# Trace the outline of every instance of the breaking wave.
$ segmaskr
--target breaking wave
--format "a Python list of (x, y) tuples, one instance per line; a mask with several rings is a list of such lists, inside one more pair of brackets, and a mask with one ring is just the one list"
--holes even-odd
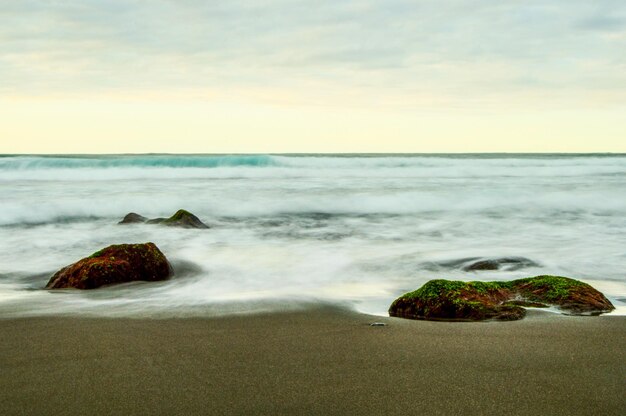
[(54, 180), (77, 181), (122, 180), (150, 178), (163, 179), (206, 178), (222, 179), (243, 178), (297, 178), (311, 176), (326, 178), (331, 177), (358, 177), (461, 178), (480, 178), (496, 176), (519, 177), (572, 176), (626, 176), (626, 155), (512, 155), (449, 154), (445, 155), (235, 155), (114, 155), (56, 156), (10, 155), (0, 157), (0, 181), (27, 180)]

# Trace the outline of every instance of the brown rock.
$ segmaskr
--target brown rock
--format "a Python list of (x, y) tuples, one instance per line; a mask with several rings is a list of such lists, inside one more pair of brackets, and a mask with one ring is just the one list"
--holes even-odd
[(127, 214), (118, 224), (140, 223), (157, 224), (176, 227), (187, 228), (208, 229), (210, 227), (201, 221), (198, 217), (186, 210), (181, 209), (168, 218), (159, 218), (149, 219), (138, 214), (132, 213)]
[(155, 223), (170, 226), (186, 228), (191, 228), (208, 229), (209, 227), (205, 224), (197, 217), (193, 214), (186, 210), (180, 209), (174, 214), (170, 217), (166, 219), (158, 218), (153, 220), (149, 220), (148, 223)]
[(47, 289), (67, 288), (86, 289), (92, 289), (112, 284), (136, 281), (157, 281), (167, 279), (172, 273), (171, 267), (165, 256), (154, 244), (149, 242), (144, 244), (128, 244), (112, 245), (101, 250), (88, 257), (82, 259), (75, 263), (65, 267), (54, 274), (46, 286)]
[(121, 221), (117, 223), (120, 224), (142, 223), (146, 222), (148, 220), (147, 218), (135, 213), (128, 213)]
[(469, 282), (442, 280), (431, 280), (415, 291), (404, 294), (393, 302), (389, 309), (390, 316), (414, 319), (449, 320), (481, 320), (490, 319), (511, 320), (522, 319), (525, 315), (525, 307), (545, 307), (550, 305), (560, 308), (565, 314), (580, 315), (597, 315), (613, 310), (614, 306), (603, 294), (587, 284), (570, 278), (546, 275), (504, 282)]

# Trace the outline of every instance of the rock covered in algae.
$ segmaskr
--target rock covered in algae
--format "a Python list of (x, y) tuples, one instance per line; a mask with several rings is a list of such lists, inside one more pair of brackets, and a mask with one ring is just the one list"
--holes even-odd
[(109, 246), (60, 270), (53, 275), (46, 286), (47, 289), (69, 288), (84, 289), (92, 289), (107, 285), (136, 281), (158, 281), (168, 279), (172, 273), (172, 269), (167, 259), (154, 243), (149, 242), (142, 244), (122, 244)]
[(556, 306), (565, 313), (575, 315), (596, 315), (610, 311), (615, 308), (604, 295), (588, 284), (566, 277), (544, 275), (505, 282), (471, 282), (440, 280), (431, 280), (415, 291), (404, 294), (393, 302), (389, 309), (390, 316), (414, 319), (449, 320), (465, 320), (476, 321), (489, 319), (514, 320), (524, 318), (526, 311), (524, 307), (539, 307)]
[(130, 212), (132, 213), (127, 214), (118, 224), (143, 223), (145, 222), (149, 219), (136, 213)]
[(149, 219), (133, 212), (128, 214), (117, 224), (145, 223), (152, 224), (159, 224), (169, 226), (185, 228), (209, 229), (210, 227), (201, 221), (198, 217), (186, 210), (181, 209), (168, 218), (161, 218)]
[(185, 228), (197, 228), (206, 229), (210, 227), (201, 221), (198, 217), (186, 210), (180, 209), (174, 214), (170, 217), (165, 219), (161, 218), (153, 219), (148, 221), (148, 223), (160, 224), (168, 226), (180, 227)]

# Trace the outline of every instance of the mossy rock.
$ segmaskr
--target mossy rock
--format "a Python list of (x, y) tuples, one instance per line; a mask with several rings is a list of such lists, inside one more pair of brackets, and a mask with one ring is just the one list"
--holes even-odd
[(168, 279), (172, 273), (172, 269), (167, 259), (155, 244), (149, 242), (144, 244), (122, 244), (109, 246), (60, 270), (53, 275), (46, 286), (47, 289), (71, 288), (82, 289), (92, 289), (107, 285), (136, 281), (158, 281)]
[(556, 306), (567, 314), (594, 315), (612, 311), (614, 307), (604, 295), (586, 283), (564, 277), (546, 275), (504, 282), (471, 282), (440, 280), (431, 280), (415, 291), (404, 294), (393, 302), (389, 309), (390, 316), (414, 319), (447, 320), (463, 320), (476, 321), (489, 319), (508, 320), (515, 320), (523, 318), (526, 312), (525, 307), (539, 307)]
[(127, 214), (118, 224), (127, 224), (140, 223), (144, 223), (149, 219), (136, 213), (130, 212), (132, 213)]
[(168, 218), (159, 218), (149, 219), (133, 212), (128, 214), (117, 224), (145, 223), (150, 224), (159, 224), (167, 226), (186, 228), (208, 229), (210, 227), (201, 221), (198, 217), (186, 210), (181, 209)]
[(179, 209), (175, 214), (160, 223), (167, 226), (173, 226), (185, 228), (210, 228), (200, 220), (200, 219), (190, 212), (183, 209)]
[(543, 275), (538, 277), (520, 279), (513, 281), (513, 287), (518, 296), (531, 302), (539, 302), (557, 306), (563, 311), (569, 314), (578, 315), (598, 315), (602, 313), (609, 312), (615, 309), (609, 300), (600, 292), (588, 284), (581, 282), (577, 280), (565, 277)]

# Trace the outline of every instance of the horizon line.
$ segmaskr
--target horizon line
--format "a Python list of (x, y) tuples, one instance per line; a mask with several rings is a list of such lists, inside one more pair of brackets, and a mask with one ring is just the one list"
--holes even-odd
[(162, 152), (148, 152), (98, 153), (0, 153), (0, 157), (33, 156), (143, 156), (258, 156), (262, 155), (267, 156), (370, 156), (411, 156), (415, 155), (428, 156), (457, 155), (489, 155), (494, 156), (503, 155), (541, 155), (545, 156), (554, 155), (581, 156), (599, 155), (622, 156), (626, 156), (626, 152), (603, 152), (598, 152), (283, 152), (222, 152), (208, 153), (202, 152), (184, 153)]

